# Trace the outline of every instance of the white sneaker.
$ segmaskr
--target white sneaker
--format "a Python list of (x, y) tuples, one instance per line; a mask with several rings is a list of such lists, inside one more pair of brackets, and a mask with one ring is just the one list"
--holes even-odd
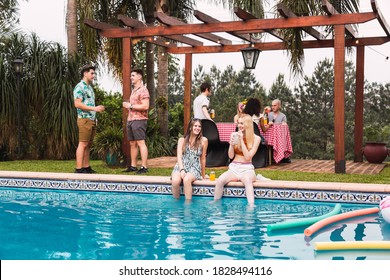
[(256, 179), (260, 181), (267, 181), (272, 179), (267, 178), (260, 174), (257, 174)]

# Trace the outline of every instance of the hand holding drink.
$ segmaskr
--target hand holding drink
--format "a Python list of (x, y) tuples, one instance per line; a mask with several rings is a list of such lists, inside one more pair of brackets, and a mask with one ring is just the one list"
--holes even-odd
[(125, 101), (122, 103), (122, 105), (124, 108), (129, 109), (130, 105), (130, 103)]
[(233, 132), (231, 136), (231, 145), (238, 145), (239, 143), (239, 136), (238, 132)]

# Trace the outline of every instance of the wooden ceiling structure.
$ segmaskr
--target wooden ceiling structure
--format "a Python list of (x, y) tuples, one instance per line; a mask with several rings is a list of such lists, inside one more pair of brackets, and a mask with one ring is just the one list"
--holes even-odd
[[(238, 52), (242, 49), (251, 46), (262, 51), (277, 50), (286, 50), (286, 44), (279, 30), (289, 28), (300, 28), (309, 35), (303, 42), (303, 49), (318, 48), (334, 48), (334, 128), (335, 150), (335, 173), (346, 173), (345, 152), (345, 83), (344, 79), (345, 71), (345, 47), (356, 47), (356, 82), (355, 105), (354, 156), (354, 161), (363, 161), (361, 150), (363, 145), (363, 106), (364, 72), (365, 46), (380, 45), (390, 41), (390, 29), (377, 5), (376, 0), (371, 0), (372, 12), (341, 14), (326, 0), (321, 0), (324, 15), (314, 16), (297, 16), (280, 3), (277, 7), (280, 17), (268, 19), (258, 19), (253, 15), (239, 8), (234, 9), (236, 16), (241, 20), (224, 22), (202, 12), (195, 10), (193, 15), (202, 23), (187, 23), (162, 13), (155, 13), (155, 18), (161, 24), (148, 26), (141, 21), (119, 14), (118, 19), (123, 23), (123, 27), (95, 21), (90, 19), (85, 20), (86, 25), (97, 30), (99, 35), (109, 38), (122, 38), (122, 62), (123, 98), (128, 99), (131, 93), (131, 84), (130, 80), (132, 56), (131, 51), (133, 40), (143, 40), (164, 48), (169, 54), (185, 54), (184, 85), (184, 124), (189, 122), (191, 113), (192, 56), (196, 54)], [(377, 37), (360, 37), (355, 29), (356, 24), (362, 24), (376, 19), (385, 33), (385, 36)], [(334, 26), (334, 36), (329, 40), (319, 29), (324, 26)], [(268, 33), (275, 41), (264, 42), (251, 35), (256, 33)], [(239, 39), (243, 42), (238, 44), (220, 34), (227, 34), (231, 37)], [(125, 154), (129, 159), (129, 149), (125, 149)], [(124, 120), (126, 120), (126, 113), (124, 109)], [(209, 43), (205, 45), (204, 40)]]

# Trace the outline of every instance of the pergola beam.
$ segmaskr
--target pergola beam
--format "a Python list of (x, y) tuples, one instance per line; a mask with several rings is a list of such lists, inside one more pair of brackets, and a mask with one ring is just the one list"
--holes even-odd
[[(185, 23), (173, 17), (167, 16), (166, 14), (159, 12), (155, 12), (154, 15), (156, 19), (160, 22), (169, 26), (182, 25), (187, 25), (187, 23)], [(224, 38), (211, 33), (206, 33), (202, 34), (193, 34), (204, 39), (223, 45), (231, 45), (232, 43), (231, 41)]]
[[(282, 16), (285, 18), (297, 18), (298, 16), (291, 11), (287, 9), (287, 8), (283, 3), (279, 3), (278, 5), (277, 3), (277, 9), (281, 16)], [(306, 26), (308, 27), (302, 27), (302, 28), (305, 32), (309, 34), (318, 40), (322, 40), (326, 38), (326, 36), (322, 34), (322, 33), (315, 29), (311, 26)]]
[[(256, 48), (263, 51), (278, 50), (286, 50), (285, 42), (263, 42), (265, 43), (243, 44), (237, 44), (229, 46), (213, 46), (191, 47), (168, 47), (168, 52), (175, 54), (182, 54), (191, 53), (195, 54), (208, 53), (217, 53), (238, 52), (242, 49), (247, 47), (251, 45)], [(365, 38), (346, 39), (344, 44), (348, 47), (366, 46), (373, 45), (381, 45), (390, 41), (390, 37), (367, 37)], [(302, 42), (302, 46), (304, 49), (323, 48), (334, 48), (334, 39), (327, 39), (325, 40), (307, 40)]]
[(371, 0), (371, 5), (374, 13), (378, 14), (377, 15), (378, 20), (383, 29), (387, 35), (389, 38), (390, 36), (390, 30), (389, 26), (385, 20), (382, 14), (377, 5), (376, 0)]
[(138, 37), (161, 36), (184, 34), (197, 33), (224, 32), (229, 32), (244, 31), (250, 33), (256, 30), (267, 30), (287, 28), (297, 28), (311, 26), (318, 26), (339, 25), (363, 23), (374, 19), (378, 16), (373, 12), (368, 12), (364, 13), (342, 14), (331, 16), (307, 16), (287, 19), (282, 18), (270, 19), (260, 19), (241, 22), (234, 21), (228, 22), (203, 23), (197, 24), (190, 24), (183, 26), (155, 26), (135, 28), (129, 30), (125, 28), (119, 29), (110, 29), (100, 30), (101, 35), (109, 38)]
[[(236, 7), (234, 9), (236, 16), (245, 21), (248, 20), (257, 19), (259, 19), (250, 13), (240, 8)], [(283, 41), (284, 41), (284, 39), (282, 35), (276, 30), (265, 30), (265, 32), (266, 32)], [(255, 33), (264, 32), (264, 30), (263, 30), (260, 30)]]

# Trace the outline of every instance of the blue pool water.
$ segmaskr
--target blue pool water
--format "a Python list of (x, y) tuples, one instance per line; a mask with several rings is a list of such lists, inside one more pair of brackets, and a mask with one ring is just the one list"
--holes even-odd
[[(0, 259), (36, 259), (40, 260), (53, 259), (93, 259), (116, 260), (131, 259), (144, 260), (189, 259), (193, 260), (208, 259), (236, 259), (240, 260), (269, 259), (390, 259), (390, 253), (385, 251), (349, 251), (317, 253), (313, 250), (315, 241), (390, 240), (390, 225), (385, 223), (378, 215), (374, 215), (353, 219), (327, 227), (310, 239), (304, 237), (303, 228), (281, 231), (268, 234), (266, 228), (268, 224), (299, 218), (323, 215), (335, 208), (333, 203), (296, 202), (256, 200), (256, 209), (248, 209), (246, 199), (225, 198), (219, 203), (211, 203), (212, 197), (195, 197), (191, 204), (185, 204), (183, 199), (175, 200), (169, 195), (111, 193), (8, 189), (0, 188)], [(347, 204), (342, 207), (342, 212), (371, 207)]]

